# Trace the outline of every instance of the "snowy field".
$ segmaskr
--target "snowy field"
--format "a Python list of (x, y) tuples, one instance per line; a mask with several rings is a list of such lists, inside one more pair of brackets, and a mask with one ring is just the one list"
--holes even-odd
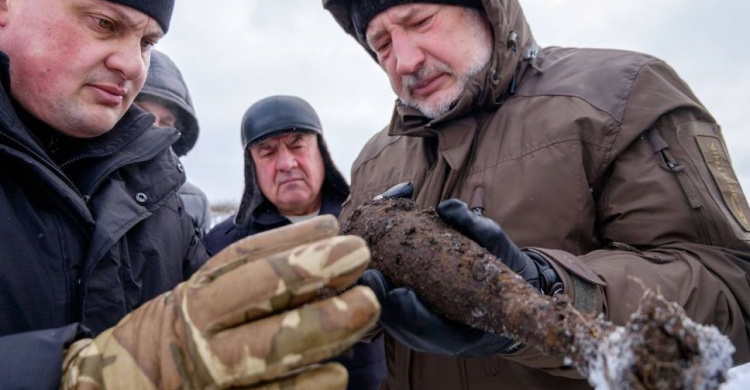
[(740, 366), (732, 368), (729, 372), (729, 379), (727, 383), (722, 386), (722, 390), (750, 390), (750, 363)]

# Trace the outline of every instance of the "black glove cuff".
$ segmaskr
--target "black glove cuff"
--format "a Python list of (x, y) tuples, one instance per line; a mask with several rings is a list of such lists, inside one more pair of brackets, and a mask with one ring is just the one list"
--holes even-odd
[(529, 281), (530, 284), (541, 291), (544, 295), (553, 296), (563, 292), (564, 287), (561, 279), (557, 273), (544, 256), (534, 251), (527, 250), (523, 250), (523, 253), (529, 257), (537, 268), (538, 274), (538, 278), (535, 282)]

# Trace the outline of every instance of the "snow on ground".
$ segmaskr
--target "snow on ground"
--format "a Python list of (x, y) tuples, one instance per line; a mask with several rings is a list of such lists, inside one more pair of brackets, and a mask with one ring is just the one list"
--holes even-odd
[(728, 382), (724, 384), (721, 388), (721, 390), (746, 390), (750, 389), (750, 362), (741, 366), (735, 367), (729, 370), (729, 375)]

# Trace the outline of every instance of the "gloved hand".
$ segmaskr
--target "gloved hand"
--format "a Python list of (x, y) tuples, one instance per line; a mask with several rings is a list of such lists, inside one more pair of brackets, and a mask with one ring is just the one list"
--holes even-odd
[(166, 293), (146, 303), (94, 339), (79, 340), (66, 351), (62, 388), (98, 386), (102, 388), (220, 388), (255, 385), (259, 388), (320, 389), (345, 389), (348, 373), (338, 364), (310, 365), (340, 353), (356, 342), (378, 320), (379, 306), (371, 290), (364, 287), (355, 287), (340, 295), (320, 300), (321, 295), (346, 287), (357, 280), (369, 262), (369, 251), (362, 239), (351, 236), (334, 237), (338, 232), (338, 223), (334, 217), (325, 216), (240, 240), (216, 255), (188, 280)]
[(564, 289), (560, 278), (544, 257), (534, 252), (528, 251), (523, 251), (516, 246), (498, 224), (492, 220), (476, 214), (468, 209), (466, 204), (456, 199), (449, 199), (440, 203), (437, 208), (438, 215), (448, 224), (489, 251), (512, 270), (525, 279), (531, 286), (547, 295), (555, 295)]
[[(390, 335), (403, 344), (419, 352), (467, 357), (485, 356), (509, 351), (514, 345), (513, 340), (503, 336), (492, 334), (446, 318), (428, 309), (411, 288), (402, 287), (393, 289), (383, 275), (378, 270), (368, 269), (360, 279), (360, 283), (369, 287), (373, 290), (382, 306), (380, 324)], [(411, 198), (413, 194), (413, 186), (411, 182), (403, 182), (392, 187), (382, 194), (375, 197), (377, 199)]]
[(450, 355), (462, 357), (477, 357), (512, 352), (517, 346), (512, 339), (503, 336), (492, 334), (446, 318), (433, 312), (425, 306), (416, 294), (411, 288), (403, 287), (393, 289), (385, 278), (378, 270), (368, 269), (360, 279), (360, 283), (371, 288), (374, 292), (382, 306), (380, 325), (395, 339), (414, 350), (428, 353)]
[(412, 183), (408, 181), (402, 182), (395, 185), (390, 188), (383, 193), (374, 197), (373, 200), (388, 199), (395, 199), (400, 198), (407, 199), (411, 199), (413, 195), (414, 188)]

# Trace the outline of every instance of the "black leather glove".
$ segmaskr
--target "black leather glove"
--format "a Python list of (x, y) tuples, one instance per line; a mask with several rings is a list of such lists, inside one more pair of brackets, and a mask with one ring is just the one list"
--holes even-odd
[[(406, 287), (392, 288), (384, 276), (378, 270), (368, 269), (360, 279), (360, 284), (368, 286), (374, 291), (381, 305), (380, 325), (396, 340), (416, 351), (428, 353), (468, 357), (476, 357), (511, 352), (518, 346), (512, 339), (486, 332), (446, 318), (428, 309), (412, 289)], [(412, 198), (413, 194), (413, 185), (409, 182), (403, 182), (392, 187), (374, 199)]]
[(402, 198), (405, 199), (411, 199), (413, 195), (414, 188), (411, 182), (407, 181), (395, 185), (387, 190), (383, 193), (374, 197), (373, 200)]
[(523, 251), (516, 246), (498, 224), (492, 220), (481, 216), (469, 210), (466, 204), (456, 199), (449, 199), (440, 203), (437, 208), (437, 213), (445, 222), (489, 251), (511, 269), (522, 277), (532, 286), (544, 294), (551, 296), (563, 291), (563, 285), (559, 276), (543, 256), (532, 251)]
[(389, 334), (401, 343), (418, 352), (466, 357), (478, 357), (511, 352), (520, 347), (512, 339), (480, 330), (461, 323), (450, 320), (433, 312), (425, 306), (412, 289), (406, 287), (392, 288), (386, 279), (378, 270), (368, 269), (360, 279), (360, 284), (370, 287), (375, 293), (381, 305), (380, 324)]

